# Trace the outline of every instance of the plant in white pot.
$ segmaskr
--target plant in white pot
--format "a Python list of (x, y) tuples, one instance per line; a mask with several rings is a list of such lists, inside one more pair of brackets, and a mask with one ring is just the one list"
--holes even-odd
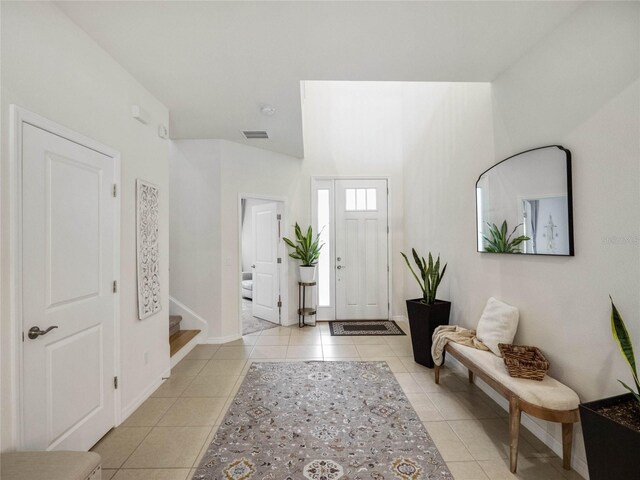
[(304, 235), (297, 221), (294, 227), (295, 235), (295, 242), (287, 238), (283, 238), (286, 244), (295, 251), (288, 255), (293, 258), (301, 261), (300, 272), (300, 278), (302, 283), (311, 283), (315, 281), (316, 268), (317, 262), (319, 258), (321, 249), (325, 245), (320, 243), (320, 236), (321, 232), (314, 236), (310, 225)]

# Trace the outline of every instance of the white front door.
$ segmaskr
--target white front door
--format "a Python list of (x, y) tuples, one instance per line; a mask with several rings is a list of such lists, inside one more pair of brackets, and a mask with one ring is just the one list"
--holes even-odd
[[(88, 450), (115, 424), (114, 356), (114, 320), (115, 296), (113, 292), (115, 243), (116, 200), (112, 195), (114, 176), (114, 159), (84, 146), (26, 123), (22, 123), (22, 321), (24, 337), (22, 375), (23, 396), (22, 427), (23, 449), (28, 450)], [(48, 333), (30, 338), (30, 329)]]
[(252, 306), (252, 312), (253, 316), (279, 324), (279, 283), (278, 252), (280, 239), (278, 224), (279, 204), (275, 202), (253, 206), (251, 211), (252, 219), (252, 245), (254, 262), (252, 266), (253, 293)]
[(387, 180), (336, 180), (335, 185), (335, 262), (336, 320), (365, 319), (389, 319), (388, 280), (388, 231)]

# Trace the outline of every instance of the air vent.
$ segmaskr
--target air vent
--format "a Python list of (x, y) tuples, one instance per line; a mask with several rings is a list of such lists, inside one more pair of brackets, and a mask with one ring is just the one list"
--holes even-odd
[(246, 139), (268, 139), (269, 137), (266, 131), (243, 131), (242, 133)]

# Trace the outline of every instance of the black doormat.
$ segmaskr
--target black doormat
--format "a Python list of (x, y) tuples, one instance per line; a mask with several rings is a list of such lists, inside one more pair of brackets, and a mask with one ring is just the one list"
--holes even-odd
[(375, 335), (391, 336), (396, 335), (406, 335), (395, 321), (381, 320), (359, 320), (355, 321), (329, 321), (330, 331), (332, 336), (352, 336)]

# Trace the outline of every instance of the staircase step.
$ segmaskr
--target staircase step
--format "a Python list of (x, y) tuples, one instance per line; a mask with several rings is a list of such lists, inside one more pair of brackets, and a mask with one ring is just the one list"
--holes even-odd
[(180, 324), (182, 320), (182, 316), (178, 315), (170, 315), (169, 320), (170, 320), (169, 327), (169, 336), (173, 335), (178, 332), (180, 331)]
[(169, 340), (170, 344), (170, 356), (173, 356), (181, 349), (191, 341), (194, 337), (200, 333), (200, 330), (181, 330), (176, 333), (170, 336)]

